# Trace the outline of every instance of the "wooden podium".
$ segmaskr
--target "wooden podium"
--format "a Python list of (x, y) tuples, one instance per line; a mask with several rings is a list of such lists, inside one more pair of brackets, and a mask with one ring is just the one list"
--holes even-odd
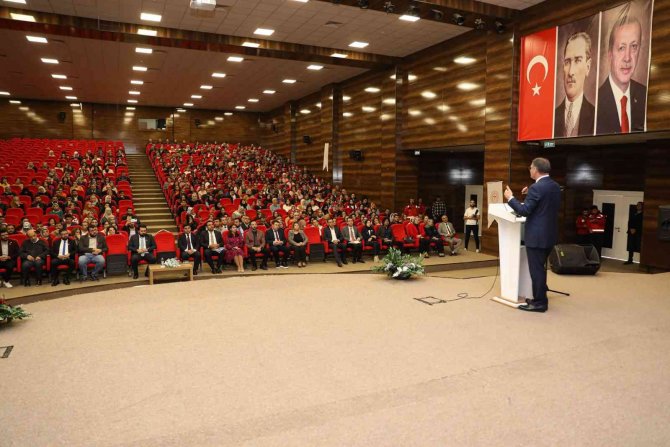
[(488, 212), (498, 224), (499, 254), (501, 286), (500, 296), (493, 297), (492, 300), (514, 307), (524, 304), (526, 298), (533, 299), (532, 286), (525, 247), (521, 245), (521, 238), (522, 224), (526, 221), (526, 217), (516, 217), (507, 204), (490, 204)]

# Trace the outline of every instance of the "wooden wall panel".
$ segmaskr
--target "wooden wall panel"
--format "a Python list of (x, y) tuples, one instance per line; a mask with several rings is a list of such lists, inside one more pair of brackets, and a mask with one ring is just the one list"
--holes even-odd
[(670, 205), (670, 158), (667, 147), (670, 141), (659, 141), (652, 144), (647, 155), (645, 183), (645, 202), (641, 259), (641, 264), (659, 269), (670, 270), (670, 241), (659, 241), (658, 236), (659, 205)]
[(291, 143), (290, 139), (291, 129), (290, 109), (288, 104), (273, 111), (263, 115), (261, 120), (264, 124), (261, 130), (261, 143), (264, 147), (273, 151), (289, 159), (291, 150)]
[[(316, 172), (321, 170), (323, 161), (323, 133), (328, 130), (322, 128), (322, 112), (323, 106), (321, 100), (321, 94), (318, 92), (302, 99), (297, 103), (296, 126), (296, 162), (307, 169), (310, 172)], [(309, 137), (312, 143), (304, 143), (304, 137)], [(323, 113), (328, 113), (326, 109)]]

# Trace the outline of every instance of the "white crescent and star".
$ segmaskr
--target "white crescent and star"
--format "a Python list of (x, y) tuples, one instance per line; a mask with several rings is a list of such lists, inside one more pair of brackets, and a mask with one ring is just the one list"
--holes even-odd
[[(527, 81), (530, 85), (530, 74), (533, 67), (537, 64), (541, 64), (544, 69), (544, 73), (543, 77), (542, 82), (548, 77), (549, 67), (547, 59), (542, 55), (537, 55), (532, 58), (527, 67), (526, 74)], [(541, 87), (535, 82), (535, 86), (531, 88), (533, 91), (533, 96), (539, 96)]]

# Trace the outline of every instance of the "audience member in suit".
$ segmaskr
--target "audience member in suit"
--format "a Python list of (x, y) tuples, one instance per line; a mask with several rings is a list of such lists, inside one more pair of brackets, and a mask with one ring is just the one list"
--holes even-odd
[(461, 243), (461, 239), (456, 236), (456, 231), (453, 224), (449, 220), (446, 214), (440, 217), (442, 221), (438, 227), (438, 232), (442, 238), (447, 244), (450, 249), (450, 253), (452, 256), (458, 254), (458, 249)]
[(298, 267), (306, 267), (306, 249), (308, 241), (307, 235), (305, 233), (300, 227), (300, 223), (296, 222), (292, 225), (292, 229), (288, 233), (288, 238), (289, 244), (293, 249), (298, 263)]
[(347, 242), (347, 248), (351, 249), (353, 259), (353, 263), (359, 262), (364, 263), (362, 259), (363, 240), (361, 235), (359, 231), (355, 225), (352, 217), (348, 217), (346, 221), (347, 223), (345, 227), (341, 231), (344, 238)]
[(629, 8), (623, 8), (621, 14), (610, 30), (608, 50), (608, 57), (610, 65), (610, 73), (598, 90), (598, 106), (596, 131), (598, 135), (604, 134), (640, 132), (645, 131), (645, 119), (647, 90), (646, 86), (631, 79), (638, 65), (639, 57), (642, 47), (642, 28), (639, 20), (629, 14)]
[(37, 235), (36, 231), (31, 229), (26, 233), (27, 239), (22, 243), (20, 254), (22, 263), (21, 268), (22, 283), (26, 286), (30, 286), (29, 274), (32, 267), (34, 268), (37, 285), (42, 285), (42, 280), (43, 268), (46, 264), (49, 251), (47, 243), (40, 239)]
[[(266, 241), (269, 246), (277, 268), (288, 268), (286, 258), (290, 251), (286, 245), (286, 238), (283, 230), (280, 226), (280, 221), (274, 221), (271, 229), (266, 232)], [(282, 256), (282, 260), (280, 262), (280, 252)]]
[[(156, 260), (154, 253), (157, 247), (153, 236), (147, 233), (147, 228), (145, 224), (140, 224), (138, 233), (130, 237), (128, 247), (131, 254), (131, 265), (133, 272), (133, 279), (137, 279), (139, 277), (138, 270), (139, 261), (143, 260), (150, 264), (154, 264)], [(145, 271), (145, 276), (148, 276), (148, 265)]]
[(439, 256), (444, 258), (444, 244), (441, 236), (437, 229), (434, 225), (434, 221), (429, 218), (424, 228), (425, 237), (420, 240), (419, 253), (425, 253), (425, 258), (429, 257), (428, 253), (430, 249), (431, 244), (434, 244)]
[(568, 39), (564, 48), (563, 63), (563, 83), (566, 97), (555, 110), (555, 122), (554, 137), (570, 137), (584, 135), (593, 135), (594, 130), (595, 108), (584, 95), (584, 85), (591, 69), (591, 39), (588, 33), (582, 32), (572, 34)]
[(373, 258), (374, 262), (379, 261), (378, 256), (380, 252), (380, 242), (378, 237), (375, 231), (371, 220), (367, 219), (365, 222), (364, 227), (362, 231), (362, 236), (364, 241), (364, 245), (367, 246), (372, 247), (373, 251)]
[(64, 275), (63, 282), (66, 286), (70, 284), (70, 275), (75, 266), (75, 255), (77, 251), (77, 243), (69, 238), (69, 233), (67, 229), (61, 229), (59, 234), (61, 238), (53, 240), (51, 250), (51, 266), (52, 286), (55, 286), (59, 284), (59, 271), (58, 266), (65, 265), (67, 268)]
[[(205, 259), (209, 266), (213, 274), (220, 273), (222, 272), (224, 259), (224, 253), (225, 249), (223, 243), (223, 239), (222, 235), (219, 231), (215, 231), (213, 221), (208, 221), (205, 229), (200, 234), (200, 245), (204, 250)], [(213, 257), (217, 256), (217, 263), (215, 267)]]
[(0, 229), (0, 268), (5, 270), (2, 274), (2, 285), (8, 288), (12, 287), (10, 280), (13, 270), (16, 267), (18, 258), (20, 253), (20, 249), (17, 242), (9, 238), (9, 232), (6, 226), (2, 226)]
[(201, 263), (200, 244), (200, 240), (192, 232), (191, 225), (184, 225), (183, 230), (185, 231), (178, 237), (178, 245), (180, 252), (180, 257), (182, 261), (191, 260), (193, 261), (193, 274), (197, 275)]
[(262, 230), (258, 229), (258, 225), (256, 221), (251, 221), (250, 228), (245, 235), (245, 243), (248, 250), (248, 254), (252, 264), (252, 271), (256, 271), (257, 267), (256, 254), (261, 253), (263, 256), (263, 260), (260, 268), (267, 271), (267, 262), (269, 255), (269, 251), (266, 247), (266, 243), (265, 234)]
[(522, 204), (514, 196), (508, 185), (504, 194), (510, 207), (519, 214), (527, 217), (525, 225), (525, 243), (529, 269), (532, 283), (533, 299), (527, 300), (527, 304), (519, 306), (520, 310), (535, 312), (545, 312), (548, 308), (545, 262), (552, 248), (557, 242), (558, 229), (557, 224), (561, 198), (560, 186), (549, 177), (551, 166), (549, 160), (542, 158), (537, 158), (532, 161), (530, 168), (530, 177), (536, 182), (529, 187), (523, 189), (522, 194), (527, 193), (525, 200)]
[(333, 253), (338, 266), (342, 268), (342, 264), (347, 264), (346, 253), (346, 244), (340, 230), (335, 227), (335, 219), (331, 218), (327, 220), (328, 227), (323, 229), (323, 238), (328, 244)]

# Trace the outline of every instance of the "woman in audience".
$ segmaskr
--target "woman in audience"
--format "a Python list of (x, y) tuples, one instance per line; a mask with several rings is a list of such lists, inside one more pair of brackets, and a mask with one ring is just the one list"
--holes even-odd
[(22, 209), (25, 213), (25, 207), (18, 196), (13, 196), (8, 207), (10, 209), (15, 208)]
[(81, 230), (78, 226), (71, 231), (72, 238), (76, 243), (78, 247), (82, 235), (81, 233)]
[(111, 220), (109, 219), (114, 219), (113, 211), (112, 211), (111, 207), (106, 206), (102, 217), (100, 221), (103, 225), (108, 222)]
[(228, 264), (234, 262), (237, 267), (237, 271), (244, 274), (244, 237), (234, 224), (228, 229), (228, 236), (225, 243), (225, 260)]
[(290, 247), (294, 249), (295, 256), (298, 262), (298, 268), (306, 267), (306, 250), (308, 239), (304, 231), (300, 227), (299, 223), (295, 222), (292, 226), (288, 233), (288, 239)]
[(373, 248), (373, 258), (374, 262), (378, 262), (379, 258), (380, 248), (380, 244), (376, 233), (370, 219), (366, 219), (364, 227), (362, 231), (362, 235), (364, 242), (364, 247), (368, 246)]
[(382, 224), (378, 227), (376, 232), (378, 240), (383, 244), (387, 246), (393, 246), (393, 238), (390, 226), (390, 218), (385, 218)]

